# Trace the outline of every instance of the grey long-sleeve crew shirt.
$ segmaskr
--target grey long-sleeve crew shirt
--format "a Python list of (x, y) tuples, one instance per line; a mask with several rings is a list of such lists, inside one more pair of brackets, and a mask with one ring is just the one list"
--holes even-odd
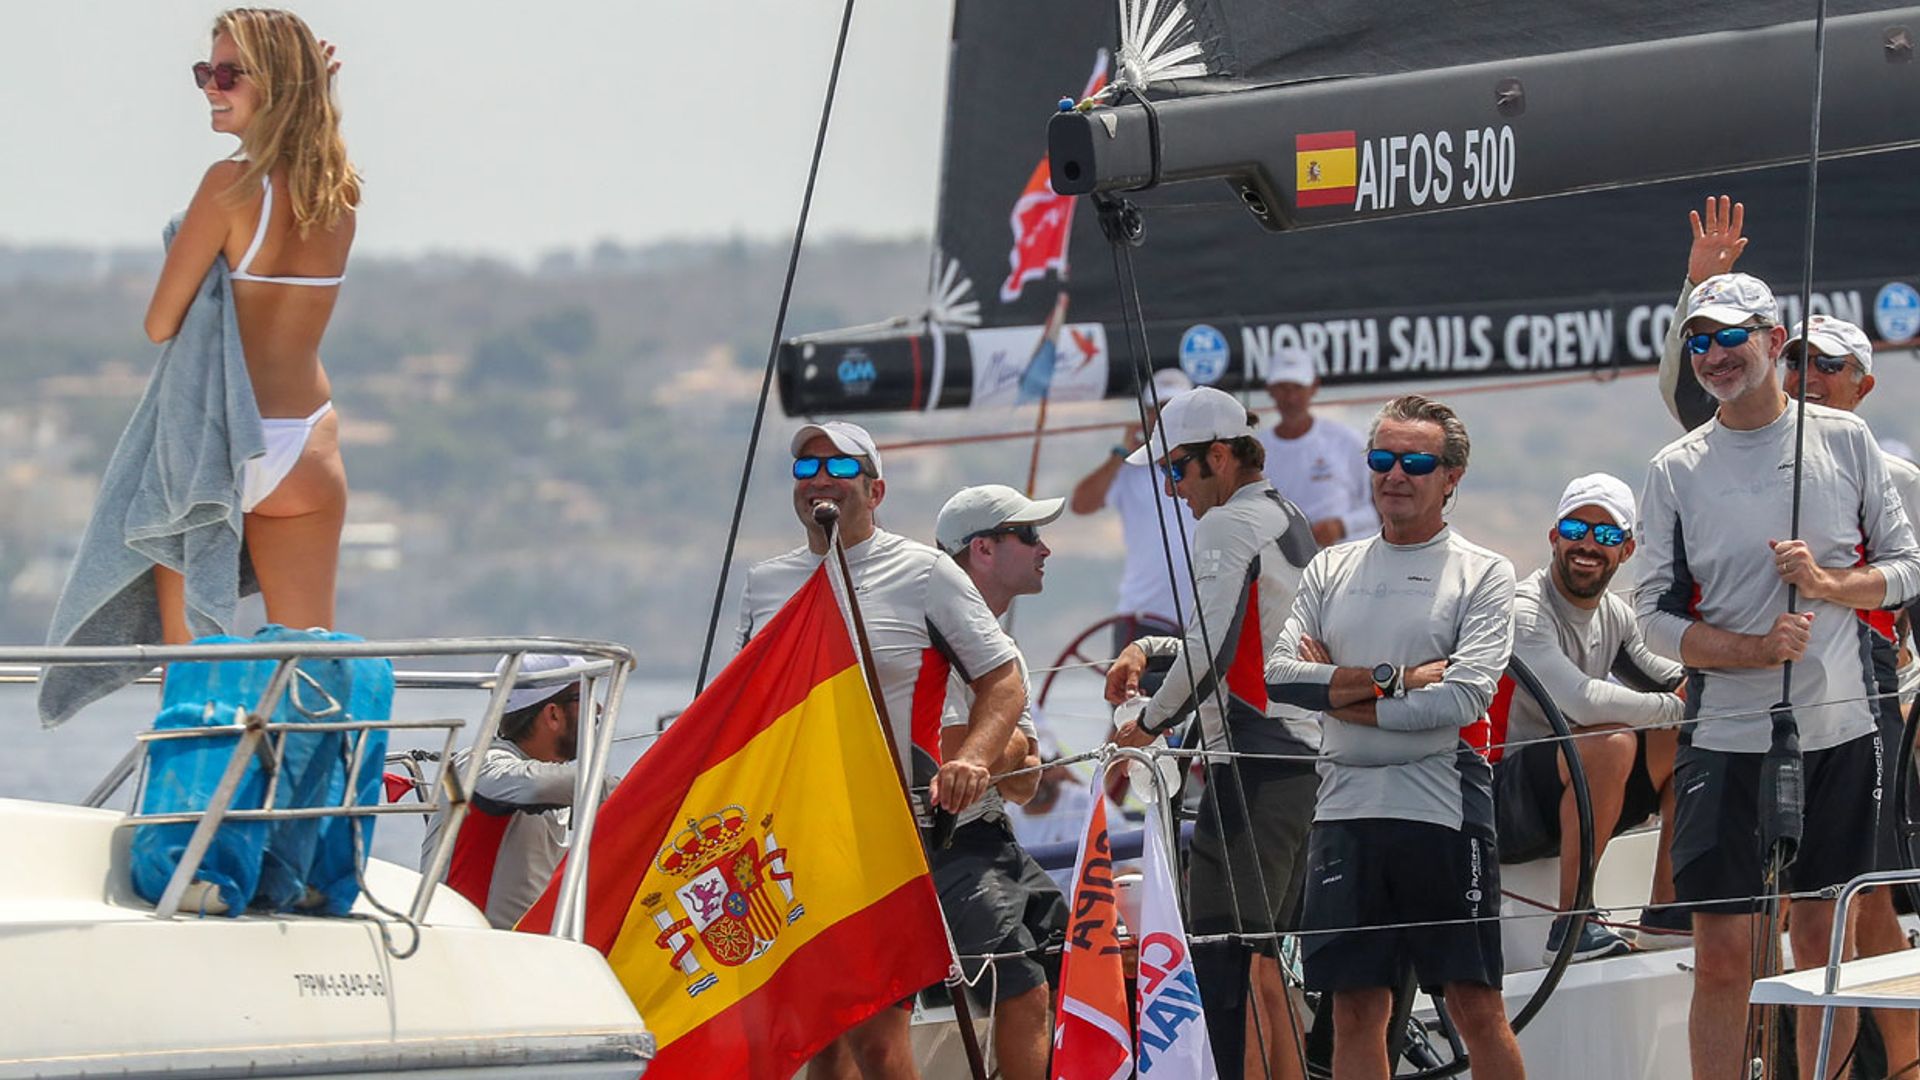
[[(1550, 570), (1542, 568), (1517, 584), (1514, 606), (1514, 655), (1527, 665), (1572, 725), (1622, 724), (1640, 726), (1675, 723), (1682, 718), (1684, 703), (1670, 691), (1680, 683), (1682, 666), (1649, 650), (1641, 634), (1631, 605), (1624, 597), (1603, 592), (1595, 609), (1582, 609), (1566, 599), (1552, 583)], [(1538, 703), (1525, 690), (1515, 690), (1507, 709), (1504, 735), (1496, 715), (1494, 741), (1513, 742), (1547, 738), (1552, 734)]]
[[(1323, 550), (1307, 567), (1291, 613), (1265, 666), (1269, 692), (1275, 700), (1318, 711), (1329, 708), (1328, 690), (1336, 667), (1371, 667), (1381, 663), (1412, 666), (1443, 657), (1449, 664), (1442, 682), (1376, 702), (1377, 726), (1349, 723), (1324, 714), (1316, 821), (1386, 818), (1492, 831), (1491, 768), (1460, 734), (1486, 712), (1511, 654), (1515, 575), (1509, 560), (1444, 528), (1426, 543), (1401, 546), (1376, 537)], [(1311, 636), (1327, 647), (1334, 664), (1317, 664), (1297, 658), (1301, 636)]]
[[(1789, 407), (1774, 422), (1755, 430), (1728, 430), (1716, 418), (1668, 445), (1652, 461), (1640, 501), (1639, 555), (1645, 566), (1635, 594), (1636, 613), (1649, 646), (1661, 655), (1680, 660), (1681, 640), (1696, 621), (1741, 634), (1764, 635), (1787, 606), (1787, 587), (1777, 572), (1769, 542), (1792, 535), (1791, 513), (1796, 409)], [(1920, 551), (1878, 445), (1858, 416), (1809, 403), (1804, 440), (1801, 535), (1821, 567), (1873, 565), (1887, 580), (1881, 607), (1898, 606), (1920, 594)], [(1834, 747), (1873, 730), (1872, 704), (1862, 697), (1875, 691), (1866, 638), (1872, 631), (1849, 608), (1801, 597), (1800, 610), (1814, 613), (1809, 648), (1794, 668), (1793, 705), (1804, 751)], [(1695, 746), (1725, 752), (1764, 752), (1770, 744), (1770, 709), (1780, 697), (1781, 670), (1769, 669), (1689, 669), (1687, 717), (1698, 720), (1691, 737)]]
[(1262, 663), (1290, 609), (1302, 570), (1317, 549), (1307, 519), (1263, 479), (1240, 487), (1227, 501), (1199, 518), (1193, 533), (1192, 558), (1199, 618), (1190, 615), (1184, 637), (1148, 636), (1136, 642), (1148, 656), (1177, 657), (1140, 719), (1146, 729), (1159, 732), (1197, 708), (1207, 747), (1221, 747), (1223, 698), (1236, 751), (1312, 755), (1318, 747), (1319, 728), (1306, 711), (1269, 701), (1262, 678)]

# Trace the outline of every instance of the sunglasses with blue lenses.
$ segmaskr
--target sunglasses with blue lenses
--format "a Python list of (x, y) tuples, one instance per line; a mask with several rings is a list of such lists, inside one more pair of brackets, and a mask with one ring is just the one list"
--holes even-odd
[(1753, 334), (1765, 331), (1767, 327), (1727, 327), (1708, 333), (1698, 333), (1687, 336), (1684, 341), (1688, 352), (1694, 355), (1703, 355), (1708, 352), (1712, 344), (1716, 342), (1724, 348), (1733, 349), (1745, 344)]
[(1367, 452), (1366, 461), (1369, 468), (1376, 473), (1385, 474), (1391, 472), (1397, 462), (1407, 476), (1423, 476), (1433, 473), (1440, 463), (1439, 455), (1423, 452), (1395, 452), (1382, 449), (1372, 449)]
[(1604, 547), (1618, 547), (1629, 538), (1629, 533), (1617, 525), (1602, 523), (1590, 523), (1569, 517), (1559, 519), (1556, 527), (1558, 535), (1569, 542), (1578, 542), (1586, 538), (1591, 531), (1594, 542)]
[(1195, 459), (1191, 457), (1174, 458), (1170, 455), (1161, 465), (1163, 471), (1169, 481), (1175, 485), (1183, 482), (1185, 467)]
[(844, 455), (825, 457), (813, 456), (795, 458), (792, 465), (792, 476), (797, 480), (811, 479), (818, 475), (824, 465), (828, 477), (839, 479), (851, 479), (864, 474), (864, 466), (858, 458)]

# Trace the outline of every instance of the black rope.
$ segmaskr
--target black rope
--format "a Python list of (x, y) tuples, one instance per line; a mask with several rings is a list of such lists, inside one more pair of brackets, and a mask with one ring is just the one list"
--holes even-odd
[[(1136, 403), (1145, 432), (1149, 399), (1156, 416), (1162, 406), (1152, 377), (1146, 322), (1129, 248), (1139, 240), (1139, 212), (1128, 203), (1097, 200), (1113, 254), (1136, 389)], [(1191, 547), (1183, 516), (1175, 512), (1174, 519), (1194, 596), (1194, 617), (1213, 682), (1212, 694), (1220, 719), (1220, 736), (1229, 754), (1234, 753), (1227, 706), (1224, 672), (1214, 671), (1218, 659), (1199, 599), (1199, 588), (1191, 566)], [(1254, 853), (1254, 879), (1258, 887), (1262, 919), (1269, 933), (1279, 934), (1251, 828), (1252, 819), (1238, 757), (1230, 757), (1227, 764), (1242, 820), (1248, 824), (1247, 842)], [(1244, 929), (1247, 923), (1240, 903), (1238, 877), (1234, 870), (1233, 839), (1226, 830), (1220, 794), (1216, 789), (1210, 801), (1221, 842), (1221, 856), (1227, 880), (1229, 901), (1235, 926)], [(1249, 954), (1246, 1007), (1250, 1010), (1264, 1076), (1271, 1080), (1272, 1070), (1267, 1045), (1269, 1037), (1262, 1019)], [(1307, 1067), (1303, 1041), (1282, 974), (1282, 1007), (1303, 1074)], [(1177, 583), (1165, 515), (1156, 512), (1170, 583)], [(1200, 691), (1190, 652), (1182, 643), (1181, 655), (1193, 693)], [(1195, 717), (1190, 724), (1203, 751), (1209, 739), (1196, 702)], [(1163, 424), (1155, 424), (1148, 437), (1158, 436), (1162, 460), (1172, 453)], [(1177, 498), (1166, 484), (1155, 483), (1155, 491), (1171, 502)], [(1108, 228), (1110, 215), (1119, 215), (1125, 229)], [(1178, 588), (1173, 589), (1177, 618), (1179, 614)], [(1209, 787), (1215, 787), (1213, 773), (1209, 768)]]
[[(1761, 889), (1772, 895), (1795, 858), (1804, 827), (1804, 768), (1792, 706), (1793, 662), (1782, 664), (1782, 697), (1772, 716), (1771, 746), (1763, 760), (1758, 813), (1766, 846), (1767, 863)], [(1806, 352), (1806, 330), (1810, 321), (1815, 246), (1827, 0), (1815, 0), (1815, 13), (1807, 194), (1800, 307), (1802, 353)], [(1782, 908), (1776, 899), (1765, 903), (1764, 917), (1754, 923), (1763, 940), (1750, 943), (1750, 971), (1756, 980), (1779, 971)], [(1804, 469), (1805, 417), (1807, 379), (1801, 378), (1797, 391), (1789, 538), (1800, 540)], [(1763, 1068), (1770, 1070), (1775, 1050), (1772, 1017), (1777, 1009), (1764, 1006), (1750, 1011), (1747, 1024), (1748, 1061), (1759, 1058)], [(1798, 612), (1799, 589), (1788, 585), (1787, 613)]]
[(730, 569), (736, 546), (757, 447), (764, 420), (810, 210), (849, 33), (854, 0), (845, 0), (840, 26), (798, 220), (795, 229), (752, 426), (742, 467), (734, 510), (728, 532), (696, 682), (696, 696), (705, 686)]

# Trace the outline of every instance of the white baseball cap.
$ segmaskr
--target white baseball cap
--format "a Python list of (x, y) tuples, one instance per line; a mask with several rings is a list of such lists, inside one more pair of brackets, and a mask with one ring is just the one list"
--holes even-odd
[(1318, 371), (1312, 355), (1303, 349), (1292, 347), (1281, 347), (1269, 358), (1265, 379), (1266, 385), (1285, 384), (1312, 386), (1318, 381)]
[(795, 432), (790, 445), (790, 454), (796, 458), (800, 456), (807, 441), (817, 435), (826, 435), (840, 453), (852, 456), (864, 456), (870, 461), (876, 480), (882, 476), (881, 459), (872, 436), (861, 426), (843, 421), (828, 421), (823, 423), (812, 423), (804, 425)]
[(1770, 288), (1758, 278), (1742, 273), (1727, 273), (1713, 276), (1698, 285), (1690, 295), (1682, 322), (1683, 326), (1697, 318), (1704, 318), (1724, 326), (1736, 326), (1756, 317), (1773, 326), (1779, 323), (1777, 302)]
[[(531, 685), (517, 685), (509, 691), (503, 712), (510, 713), (544, 702), (577, 685), (575, 681), (562, 680)], [(523, 656), (520, 667), (521, 676), (561, 671), (576, 667), (584, 667), (584, 661), (579, 657), (556, 654), (527, 653)], [(507, 661), (504, 657), (496, 667), (496, 674), (503, 672)]]
[(1152, 379), (1155, 391), (1155, 399), (1163, 405), (1172, 398), (1193, 388), (1192, 380), (1183, 370), (1177, 367), (1161, 368), (1154, 372)]
[(1004, 485), (990, 484), (964, 488), (949, 499), (939, 512), (936, 524), (936, 539), (941, 549), (950, 554), (959, 553), (973, 535), (1003, 526), (1020, 525), (1045, 525), (1058, 519), (1063, 512), (1065, 500), (1061, 498), (1030, 500), (1013, 488)]
[(1246, 408), (1232, 395), (1212, 387), (1199, 387), (1176, 396), (1164, 405), (1155, 429), (1146, 442), (1127, 457), (1127, 464), (1148, 465), (1160, 456), (1162, 444), (1161, 431), (1165, 433), (1164, 444), (1167, 450), (1182, 445), (1251, 435), (1255, 427)]
[(1851, 322), (1822, 314), (1815, 314), (1805, 322), (1794, 327), (1791, 335), (1797, 339), (1804, 332), (1809, 345), (1821, 354), (1833, 357), (1852, 357), (1858, 361), (1864, 373), (1872, 374), (1872, 348), (1870, 340), (1861, 328)]
[(1623, 480), (1606, 473), (1597, 472), (1578, 477), (1569, 482), (1562, 495), (1556, 513), (1556, 520), (1584, 506), (1598, 506), (1608, 512), (1619, 527), (1631, 534), (1636, 526), (1637, 504), (1633, 491)]

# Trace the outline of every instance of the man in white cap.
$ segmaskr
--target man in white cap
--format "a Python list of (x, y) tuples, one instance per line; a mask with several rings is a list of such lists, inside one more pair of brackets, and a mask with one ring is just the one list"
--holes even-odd
[[(1576, 734), (1570, 746), (1577, 753), (1590, 793), (1597, 863), (1609, 839), (1667, 808), (1683, 703), (1673, 692), (1682, 680), (1681, 665), (1652, 653), (1642, 640), (1631, 603), (1607, 590), (1617, 570), (1633, 555), (1636, 500), (1628, 485), (1607, 473), (1593, 473), (1573, 479), (1563, 492), (1549, 537), (1552, 561), (1517, 584), (1514, 605), (1514, 653), (1539, 680)], [(1578, 817), (1564, 753), (1533, 696), (1516, 685), (1509, 694), (1505, 678), (1489, 715), (1498, 845), (1502, 862), (1520, 862), (1559, 854), (1561, 911), (1572, 909), (1580, 864), (1576, 833)], [(1590, 920), (1584, 924), (1573, 957), (1578, 961), (1628, 952), (1631, 947), (1624, 937)], [(1651, 889), (1655, 904), (1672, 902), (1667, 831), (1663, 831)], [(1558, 953), (1572, 920), (1564, 914), (1551, 922), (1544, 963)], [(1640, 922), (1662, 930), (1673, 917), (1688, 920), (1678, 909), (1653, 907)]]
[[(1064, 936), (1069, 912), (1057, 885), (1016, 841), (1006, 804), (1025, 802), (1039, 785), (1038, 737), (1028, 708), (1021, 713), (1019, 731), (995, 765), (995, 773), (1031, 768), (1037, 770), (998, 782), (978, 801), (961, 811), (949, 841), (929, 852), (929, 862), (956, 947), (962, 957), (1033, 952)], [(1030, 500), (1009, 486), (985, 485), (965, 488), (951, 497), (937, 514), (936, 542), (968, 575), (995, 617), (1004, 617), (1015, 597), (1040, 593), (1049, 551), (1038, 531), (1063, 513), (1064, 499)], [(994, 1047), (1001, 1075), (1011, 1080), (1045, 1080), (1050, 1048), (1050, 977), (1057, 974), (1057, 963), (1044, 964), (1029, 955), (995, 961), (992, 977), (982, 980), (983, 960), (963, 960), (977, 1004), (995, 1012)], [(945, 747), (958, 748), (968, 735), (974, 692), (957, 674), (950, 677), (942, 740)], [(1017, 657), (1023, 682), (1028, 681), (1025, 660)]]
[[(1075, 515), (1088, 515), (1110, 507), (1119, 517), (1124, 555), (1111, 648), (1115, 654), (1142, 634), (1174, 632), (1192, 608), (1191, 572), (1180, 536), (1192, 537), (1195, 522), (1182, 502), (1163, 493), (1159, 476), (1149, 464), (1129, 462), (1128, 457), (1145, 442), (1145, 433), (1133, 423), (1100, 464), (1079, 481), (1070, 494), (1069, 507)], [(1193, 385), (1179, 368), (1167, 368), (1154, 373), (1156, 399), (1163, 404)], [(1171, 551), (1173, 569), (1169, 577), (1167, 553)]]
[[(1872, 699), (1878, 688), (1868, 657), (1872, 631), (1853, 612), (1897, 607), (1920, 595), (1920, 551), (1879, 447), (1859, 417), (1817, 404), (1807, 405), (1803, 432), (1777, 377), (1776, 363), (1789, 338), (1770, 288), (1747, 274), (1711, 276), (1691, 292), (1680, 322), (1694, 380), (1718, 403), (1714, 418), (1655, 455), (1641, 499), (1640, 549), (1648, 565), (1636, 591), (1636, 611), (1649, 647), (1687, 667), (1686, 718), (1676, 763), (1676, 819), (1672, 858), (1677, 898), (1692, 907), (1697, 970), (1689, 1030), (1695, 1076), (1731, 1076), (1740, 1066), (1759, 900), (1767, 892), (1757, 800), (1762, 758), (1772, 743), (1770, 713), (1782, 689), (1781, 664), (1794, 662), (1790, 704), (1804, 758), (1804, 835), (1779, 891), (1800, 893), (1842, 883), (1874, 866), (1875, 822), (1883, 760)], [(1831, 901), (1796, 900), (1789, 928), (1796, 968), (1826, 963), (1833, 911)], [(1810, 1073), (1820, 1020), (1816, 1010), (1799, 1011), (1801, 1072)], [(1791, 539), (1796, 465), (1803, 471), (1798, 539)], [(1850, 1042), (1855, 1019), (1848, 1010), (1837, 1020), (1838, 1039)], [(1798, 590), (1798, 610), (1788, 611), (1789, 588)]]
[[(814, 506), (828, 502), (838, 508), (839, 543), (846, 554), (900, 762), (917, 787), (926, 783), (931, 801), (956, 814), (981, 798), (1015, 731), (1027, 697), (1015, 648), (963, 570), (939, 550), (879, 528), (874, 516), (886, 493), (879, 453), (869, 433), (855, 424), (833, 421), (800, 426), (791, 440), (794, 512), (807, 532), (807, 545), (751, 566), (745, 577), (735, 644), (742, 647), (808, 579), (828, 554), (828, 533), (813, 517)], [(858, 1065), (867, 1077), (915, 1077), (908, 1011), (887, 1008), (830, 1045), (809, 1067), (813, 1075), (840, 1077)], [(942, 730), (949, 675), (957, 673), (974, 695), (963, 743), (943, 756)]]
[(1312, 355), (1301, 348), (1282, 347), (1271, 357), (1266, 373), (1266, 389), (1280, 416), (1276, 425), (1261, 429), (1258, 436), (1266, 451), (1265, 474), (1274, 487), (1308, 517), (1316, 540), (1323, 547), (1373, 534), (1379, 527), (1364, 459), (1366, 448), (1364, 436), (1349, 426), (1313, 414), (1310, 407), (1319, 387), (1319, 375)]
[[(1307, 712), (1269, 702), (1261, 668), (1284, 623), (1303, 568), (1317, 551), (1307, 519), (1265, 479), (1256, 418), (1228, 393), (1204, 386), (1178, 395), (1164, 406), (1155, 429), (1129, 461), (1161, 465), (1169, 492), (1183, 500), (1198, 520), (1191, 537), (1197, 603), (1181, 636), (1143, 637), (1124, 648), (1108, 673), (1107, 700), (1117, 705), (1136, 693), (1150, 656), (1170, 657), (1171, 663), (1140, 717), (1115, 734), (1121, 745), (1143, 746), (1194, 714), (1199, 718), (1202, 747), (1265, 755), (1211, 763), (1191, 849), (1192, 934), (1250, 934), (1257, 946), (1229, 942), (1194, 946), (1193, 958), (1219, 1073), (1296, 1076), (1300, 1069), (1299, 1023), (1291, 1009), (1269, 935), (1290, 929), (1313, 806), (1318, 729)], [(1249, 993), (1258, 993), (1261, 1038), (1250, 1038)], [(1245, 1061), (1264, 1043), (1269, 1061)]]
[(1470, 439), (1459, 416), (1446, 404), (1410, 393), (1384, 405), (1371, 426), (1367, 458), (1383, 531), (1377, 536), (1323, 550), (1306, 569), (1292, 612), (1265, 666), (1272, 698), (1319, 712), (1324, 750), (1305, 883), (1303, 955), (1306, 986), (1333, 996), (1335, 1076), (1385, 1077), (1393, 992), (1409, 963), (1421, 986), (1444, 986), (1447, 1010), (1470, 1052), (1476, 1076), (1522, 1077), (1525, 1067), (1505, 1013), (1491, 768), (1468, 738), (1491, 704), (1511, 654), (1514, 572), (1509, 560), (1458, 535), (1446, 515), (1469, 464)]
[[(446, 883), (482, 909), (492, 927), (510, 930), (541, 895), (563, 857), (568, 812), (575, 793), (578, 718), (581, 686), (578, 680), (552, 679), (533, 684), (517, 683), (508, 694), (495, 738), (485, 751), (467, 815), (456, 838)], [(520, 669), (522, 677), (558, 672), (581, 663), (575, 658), (550, 654), (525, 654)], [(423, 845), (423, 865), (435, 848), (446, 819), (438, 813), (429, 822)], [(472, 749), (461, 749), (443, 767), (457, 772), (466, 768)]]
[[(1804, 380), (1807, 402), (1853, 413), (1875, 386), (1872, 346), (1866, 334), (1854, 323), (1818, 313), (1794, 329), (1784, 353), (1784, 390), (1790, 398), (1798, 395)], [(1891, 773), (1904, 730), (1900, 688), (1914, 677), (1912, 652), (1902, 657), (1903, 643), (1911, 640), (1909, 612), (1880, 611), (1859, 613), (1873, 633), (1870, 640), (1875, 681), (1881, 696), (1875, 703), (1885, 769)], [(1861, 956), (1885, 955), (1911, 947), (1894, 907), (1892, 889), (1876, 889), (1859, 898), (1855, 906), (1857, 946)], [(1920, 1021), (1910, 1009), (1880, 1009), (1873, 1012), (1892, 1065), (1920, 1060)], [(1916, 536), (1920, 538), (1920, 467), (1893, 450), (1890, 439), (1881, 443), (1885, 464)], [(1907, 868), (1889, 795), (1882, 792), (1875, 869), (1890, 870)], [(1920, 795), (1912, 776), (1905, 777), (1910, 800)], [(1892, 1074), (1899, 1080), (1920, 1076), (1920, 1069)]]

